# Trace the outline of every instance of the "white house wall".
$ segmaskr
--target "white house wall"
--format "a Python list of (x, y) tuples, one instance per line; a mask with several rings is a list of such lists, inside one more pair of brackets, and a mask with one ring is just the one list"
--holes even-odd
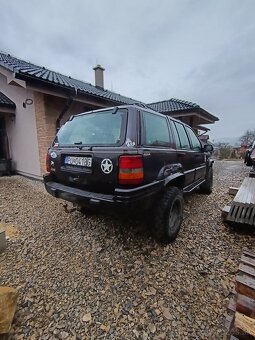
[(13, 162), (13, 166), (17, 173), (37, 178), (41, 178), (39, 158), (38, 145), (36, 127), (34, 104), (23, 107), (23, 102), (28, 98), (34, 100), (33, 91), (24, 88), (11, 85), (8, 85), (6, 76), (0, 74), (0, 90), (16, 104), (16, 116), (14, 120), (11, 120), (11, 116), (7, 114), (5, 115), (6, 119), (6, 125), (9, 142), (10, 154)]

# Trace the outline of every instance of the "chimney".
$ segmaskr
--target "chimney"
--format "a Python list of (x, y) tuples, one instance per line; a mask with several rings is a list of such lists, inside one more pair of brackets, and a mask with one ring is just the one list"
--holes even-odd
[(104, 75), (103, 73), (105, 69), (100, 65), (99, 64), (97, 65), (92, 69), (95, 70), (95, 86), (102, 88), (104, 88)]

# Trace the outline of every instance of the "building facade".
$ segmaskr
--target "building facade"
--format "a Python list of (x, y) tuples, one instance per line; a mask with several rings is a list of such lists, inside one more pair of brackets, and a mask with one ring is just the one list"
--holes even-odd
[[(0, 159), (11, 159), (13, 169), (20, 174), (40, 179), (45, 171), (45, 155), (54, 138), (57, 130), (71, 115), (96, 109), (125, 104), (134, 104), (146, 105), (141, 102), (104, 89), (103, 69), (99, 64), (95, 68), (95, 85), (89, 84), (13, 57), (0, 52)], [(165, 110), (162, 109), (159, 103), (148, 104), (147, 106), (157, 111), (171, 115), (186, 122), (188, 116), (190, 120), (188, 123), (195, 129), (198, 124), (211, 124), (219, 119), (210, 114), (195, 104), (174, 99), (162, 102)]]

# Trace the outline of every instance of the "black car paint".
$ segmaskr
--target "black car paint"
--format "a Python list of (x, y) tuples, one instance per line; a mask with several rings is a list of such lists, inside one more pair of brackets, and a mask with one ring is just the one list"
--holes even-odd
[[(110, 147), (77, 145), (62, 147), (53, 144), (49, 151), (49, 155), (54, 151), (56, 157), (51, 159), (52, 171), (44, 176), (44, 181), (46, 189), (49, 193), (56, 197), (65, 199), (83, 206), (88, 206), (96, 209), (125, 208), (144, 209), (148, 208), (156, 203), (158, 196), (166, 186), (177, 182), (183, 191), (189, 192), (204, 182), (207, 170), (212, 164), (210, 160), (206, 158), (205, 153), (201, 145), (201, 152), (190, 150), (176, 149), (176, 145), (171, 128), (173, 118), (167, 117), (171, 146), (143, 146), (143, 132), (142, 111), (146, 111), (158, 115), (160, 114), (148, 109), (141, 108), (135, 105), (121, 107), (128, 109), (128, 116), (126, 129), (123, 133), (124, 144), (120, 146)], [(118, 184), (119, 158), (122, 155), (143, 155), (143, 161), (144, 179), (142, 184), (131, 187), (121, 186)], [(92, 168), (84, 168), (73, 166), (67, 166), (63, 164), (65, 155), (85, 156), (92, 157)], [(101, 163), (103, 159), (110, 159), (113, 164), (113, 171), (109, 174), (105, 174), (101, 168)]]

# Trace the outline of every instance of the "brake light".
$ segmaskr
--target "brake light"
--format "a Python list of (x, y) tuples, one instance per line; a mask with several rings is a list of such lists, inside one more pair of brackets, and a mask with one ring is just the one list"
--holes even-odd
[(49, 153), (47, 151), (46, 158), (46, 171), (49, 172), (51, 171), (51, 161)]
[(120, 156), (119, 161), (119, 184), (125, 185), (129, 185), (138, 184), (142, 183), (144, 177), (143, 168), (143, 159), (141, 155), (137, 156)]

